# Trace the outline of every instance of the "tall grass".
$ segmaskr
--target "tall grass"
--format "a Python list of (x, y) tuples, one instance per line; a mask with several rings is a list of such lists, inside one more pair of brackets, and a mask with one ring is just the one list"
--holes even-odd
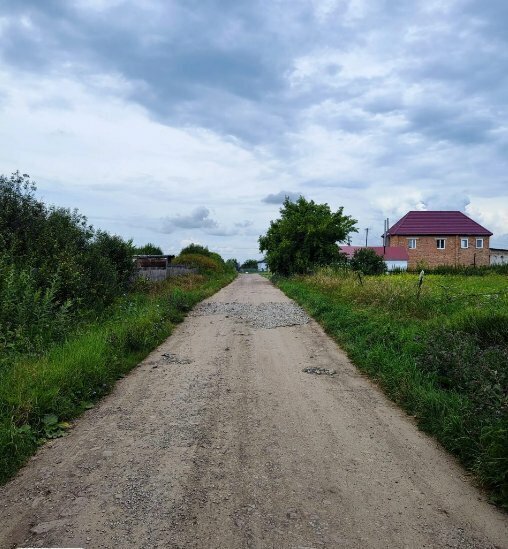
[(415, 416), (423, 429), (434, 436), (463, 462), (491, 492), (494, 499), (508, 508), (508, 281), (506, 276), (491, 274), (481, 277), (430, 275), (425, 278), (421, 294), (417, 298), (417, 276), (406, 274), (377, 277), (365, 277), (362, 284), (353, 275), (324, 270), (313, 276), (284, 279), (276, 281), (283, 291), (304, 306), (346, 350), (353, 361), (379, 383), (390, 397)]
[(23, 355), (12, 363), (0, 369), (0, 483), (10, 477), (36, 449), (38, 444), (66, 427), (64, 422), (74, 417), (111, 389), (116, 380), (127, 372), (170, 334), (175, 324), (181, 321), (194, 304), (215, 292), (234, 278), (232, 272), (213, 276), (191, 275), (171, 278), (161, 283), (151, 284), (140, 281), (137, 290), (117, 301), (96, 320), (83, 325), (64, 342), (54, 345), (39, 357)]

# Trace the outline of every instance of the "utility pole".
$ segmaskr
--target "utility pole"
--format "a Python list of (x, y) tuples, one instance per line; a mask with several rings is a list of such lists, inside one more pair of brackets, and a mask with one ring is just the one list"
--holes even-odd
[(388, 240), (389, 220), (387, 217), (384, 221), (384, 226), (383, 241), (384, 255), (386, 252), (386, 248)]
[(368, 238), (369, 228), (366, 228), (365, 230), (366, 234), (365, 239), (365, 247), (369, 246), (368, 245)]

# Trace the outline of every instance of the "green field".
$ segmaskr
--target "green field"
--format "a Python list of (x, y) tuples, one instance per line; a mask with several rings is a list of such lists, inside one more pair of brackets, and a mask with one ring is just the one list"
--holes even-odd
[(173, 328), (196, 303), (209, 296), (234, 279), (235, 275), (232, 271), (202, 275), (188, 275), (170, 278), (163, 282), (152, 284), (139, 283), (128, 295), (118, 299), (96, 319), (82, 324), (62, 342), (51, 345), (40, 355), (26, 354), (12, 355), (11, 360), (0, 365), (0, 482), (7, 480), (45, 440), (63, 435), (68, 426), (67, 421), (93, 405), (96, 400), (111, 390), (116, 380), (124, 375), (170, 334)]
[(389, 396), (416, 418), (421, 428), (434, 436), (471, 471), (482, 485), (489, 489), (495, 501), (508, 509), (508, 276), (500, 274), (486, 274), (482, 276), (426, 275), (418, 296), (418, 275), (406, 274), (359, 278), (351, 273), (324, 269), (315, 275), (280, 279), (275, 282), (289, 296), (301, 304), (342, 346), (356, 365), (379, 383)]

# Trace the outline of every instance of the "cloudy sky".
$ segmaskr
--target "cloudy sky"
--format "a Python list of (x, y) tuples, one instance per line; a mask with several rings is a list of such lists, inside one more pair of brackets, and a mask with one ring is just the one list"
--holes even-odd
[(493, 245), (508, 247), (508, 6), (507, 0), (64, 0), (0, 0), (0, 173), (7, 174), (18, 169), (36, 180), (40, 194), (50, 203), (78, 208), (96, 226), (132, 239), (138, 244), (154, 242), (171, 254), (190, 241), (202, 243), (230, 258), (260, 257), (256, 240), (277, 216), (283, 196), (304, 196), (343, 210), (359, 221), (354, 244), (364, 240), (364, 228), (371, 228), (371, 244), (378, 244), (385, 216), (394, 222), (410, 209), (461, 209), (495, 233)]

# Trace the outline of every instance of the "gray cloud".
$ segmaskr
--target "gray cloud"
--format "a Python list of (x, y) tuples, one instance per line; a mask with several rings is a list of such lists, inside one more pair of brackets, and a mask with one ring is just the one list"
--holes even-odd
[(348, 180), (332, 179), (331, 180), (325, 179), (311, 179), (301, 183), (301, 186), (308, 188), (310, 190), (314, 188), (324, 188), (347, 189), (360, 189), (368, 187), (369, 183), (365, 181), (356, 180), (352, 179)]
[(428, 103), (409, 111), (410, 125), (410, 130), (428, 134), (431, 138), (439, 140), (444, 139), (466, 144), (481, 143), (493, 139), (489, 133), (495, 126), (495, 121), (486, 114), (479, 113), (471, 108), (452, 104), (438, 105)]
[(237, 235), (239, 233), (238, 229), (232, 228), (222, 227), (219, 227), (215, 228), (211, 228), (206, 230), (206, 234), (214, 236), (225, 237), (229, 237)]
[(243, 221), (234, 223), (235, 227), (243, 229), (243, 228), (247, 228), (252, 226), (253, 225), (253, 221), (251, 220), (245, 220)]
[(269, 204), (282, 204), (287, 197), (292, 201), (296, 201), (301, 195), (300, 193), (288, 191), (281, 191), (275, 194), (269, 194), (262, 199), (262, 202)]
[[(467, 113), (468, 104), (461, 105), (462, 113), (447, 112), (467, 97), (488, 97), (504, 104), (507, 60), (506, 48), (495, 48), (496, 42), (505, 42), (506, 4), (499, 0), (480, 5), (470, 1), (428, 8), (423, 1), (410, 8), (402, 2), (372, 1), (362, 8), (344, 1), (342, 9), (327, 2), (282, 0), (268, 9), (261, 0), (230, 2), (215, 0), (195, 2), (153, 0), (149, 3), (126, 2), (105, 4), (100, 9), (92, 4), (53, 0), (43, 2), (6, 0), (3, 9), (7, 23), (2, 33), (0, 55), (7, 64), (33, 72), (70, 71), (82, 77), (94, 72), (118, 73), (133, 85), (127, 93), (131, 99), (144, 105), (156, 118), (167, 124), (197, 124), (253, 142), (271, 141), (296, 127), (298, 110), (330, 98), (342, 102), (344, 109), (331, 115), (316, 115), (315, 122), (355, 134), (368, 131), (379, 121), (347, 106), (376, 89), (379, 94), (364, 101), (365, 114), (387, 114), (403, 107), (402, 92), (414, 83), (426, 87), (435, 81), (444, 84), (439, 96), (450, 101), (435, 109), (435, 97), (427, 94), (427, 104), (404, 108), (412, 132), (421, 132), (430, 137), (471, 144), (492, 140), (491, 130), (499, 125), (499, 116)], [(314, 51), (331, 51), (340, 54), (323, 64), (322, 71), (297, 91), (288, 85), (287, 76), (296, 58)], [(359, 70), (364, 58), (352, 61), (346, 55), (368, 49), (373, 66), (394, 65), (383, 74)], [(476, 113), (481, 104), (469, 105)], [(400, 28), (410, 28), (401, 36)]]
[(218, 223), (214, 219), (210, 218), (210, 211), (205, 207), (198, 207), (192, 211), (190, 215), (179, 215), (171, 217), (167, 217), (162, 220), (161, 232), (166, 233), (171, 233), (178, 229), (208, 229), (213, 230), (218, 228)]

